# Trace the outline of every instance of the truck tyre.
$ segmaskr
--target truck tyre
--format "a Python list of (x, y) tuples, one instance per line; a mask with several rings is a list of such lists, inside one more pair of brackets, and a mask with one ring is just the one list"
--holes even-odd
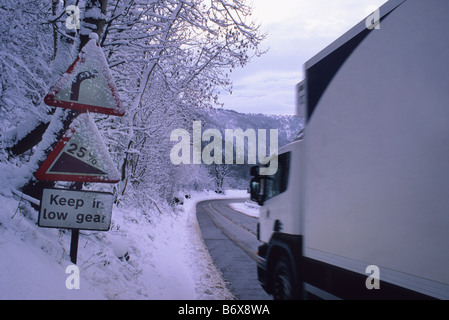
[(296, 290), (294, 282), (294, 277), (289, 259), (287, 257), (283, 256), (277, 263), (274, 269), (273, 280), (273, 300), (293, 300), (297, 298), (297, 296), (295, 293)]

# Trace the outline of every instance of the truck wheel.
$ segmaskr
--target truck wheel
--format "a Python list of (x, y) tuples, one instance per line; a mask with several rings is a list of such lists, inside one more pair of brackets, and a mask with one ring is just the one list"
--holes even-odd
[(274, 270), (273, 287), (273, 300), (294, 300), (296, 297), (294, 283), (293, 273), (288, 258), (282, 257), (277, 263)]

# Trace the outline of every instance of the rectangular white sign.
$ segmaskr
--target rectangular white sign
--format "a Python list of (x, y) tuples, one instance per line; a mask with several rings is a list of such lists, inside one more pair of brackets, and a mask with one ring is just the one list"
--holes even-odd
[(112, 209), (114, 198), (112, 193), (85, 191), (79, 191), (60, 189), (44, 189), (41, 204), (40, 212), (37, 224), (41, 227), (79, 229), (105, 231), (109, 230), (111, 222)]

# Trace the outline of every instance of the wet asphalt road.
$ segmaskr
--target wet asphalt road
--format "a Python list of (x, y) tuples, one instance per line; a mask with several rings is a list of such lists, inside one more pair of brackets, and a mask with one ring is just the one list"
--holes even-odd
[(221, 271), (231, 293), (239, 300), (270, 300), (271, 298), (262, 288), (257, 279), (256, 251), (260, 243), (256, 237), (257, 218), (251, 217), (233, 210), (229, 207), (229, 203), (243, 202), (247, 199), (225, 199), (223, 200), (210, 200), (201, 202), (197, 204), (197, 217), (203, 236), (204, 241), (218, 269)]

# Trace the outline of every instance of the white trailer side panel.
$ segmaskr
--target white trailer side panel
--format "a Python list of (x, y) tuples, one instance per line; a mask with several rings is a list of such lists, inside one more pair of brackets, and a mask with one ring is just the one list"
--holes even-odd
[(407, 274), (436, 284), (443, 296), (449, 282), (449, 22), (449, 0), (410, 1), (405, 2), (382, 21), (379, 30), (372, 30), (341, 67), (322, 96), (306, 128), (305, 201), (304, 205), (305, 219), (304, 231), (305, 255), (314, 258), (332, 257), (344, 264), (353, 260), (356, 272), (365, 273), (364, 265), (374, 264), (398, 274)]

